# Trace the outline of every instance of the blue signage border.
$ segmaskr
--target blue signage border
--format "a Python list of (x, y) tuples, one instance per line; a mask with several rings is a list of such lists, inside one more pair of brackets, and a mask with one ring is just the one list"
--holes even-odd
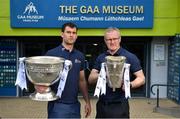
[(72, 22), (78, 25), (79, 28), (106, 28), (111, 26), (121, 28), (153, 28), (153, 11), (154, 9), (153, 4), (153, 0), (101, 0), (97, 1), (93, 0), (55, 0), (17, 0), (10, 0), (10, 11), (11, 27), (14, 28), (59, 28), (66, 22)]

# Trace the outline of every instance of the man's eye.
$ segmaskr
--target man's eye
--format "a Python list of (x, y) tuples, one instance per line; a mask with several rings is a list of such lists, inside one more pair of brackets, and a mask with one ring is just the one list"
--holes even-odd
[(67, 32), (65, 33), (72, 34), (70, 33), (75, 34), (77, 33), (75, 32), (65, 31)]

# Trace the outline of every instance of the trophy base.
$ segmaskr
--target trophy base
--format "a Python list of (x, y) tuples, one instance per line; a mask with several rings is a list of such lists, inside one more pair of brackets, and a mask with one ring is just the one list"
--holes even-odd
[(58, 99), (60, 97), (57, 97), (54, 93), (50, 91), (51, 92), (44, 93), (40, 93), (36, 92), (32, 93), (29, 97), (33, 100), (38, 101), (53, 101)]

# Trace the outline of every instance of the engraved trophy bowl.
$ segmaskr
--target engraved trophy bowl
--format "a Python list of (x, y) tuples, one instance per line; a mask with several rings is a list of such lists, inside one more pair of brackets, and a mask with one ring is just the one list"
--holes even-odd
[(58, 98), (53, 91), (51, 91), (50, 85), (51, 85), (58, 81), (59, 79), (60, 73), (62, 72), (65, 59), (59, 57), (49, 56), (32, 56), (34, 57), (29, 57), (25, 59), (25, 66), (26, 74), (28, 78), (33, 84), (34, 85), (46, 86), (48, 87), (46, 91), (44, 93), (40, 93), (36, 91), (30, 95), (30, 97), (32, 100), (43, 101), (52, 101), (57, 99)]
[(122, 56), (107, 56), (106, 59), (106, 63), (105, 67), (106, 65), (107, 78), (107, 82), (109, 87), (113, 88), (113, 90), (114, 92), (116, 88), (120, 88), (122, 84), (122, 80), (124, 72), (124, 64), (126, 60), (126, 57)]

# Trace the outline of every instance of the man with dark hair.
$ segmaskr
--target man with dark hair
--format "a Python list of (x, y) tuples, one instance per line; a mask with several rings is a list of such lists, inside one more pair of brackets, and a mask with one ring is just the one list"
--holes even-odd
[[(61, 33), (62, 40), (62, 44), (59, 46), (50, 50), (45, 54), (48, 56), (52, 56), (61, 57), (65, 59), (70, 60), (72, 63), (72, 68), (69, 70), (64, 90), (60, 99), (53, 101), (49, 101), (48, 104), (48, 118), (80, 118), (80, 104), (78, 100), (78, 90), (80, 89), (83, 95), (85, 102), (85, 117), (89, 116), (91, 112), (91, 108), (90, 101), (88, 95), (87, 84), (85, 79), (84, 68), (85, 57), (82, 53), (74, 48), (74, 44), (77, 38), (77, 33), (78, 29), (76, 25), (72, 23), (65, 23), (62, 27), (62, 35)], [(55, 83), (51, 87), (54, 92), (57, 92), (59, 82)], [(37, 92), (43, 92), (46, 88), (39, 86), (34, 87), (39, 91)]]

